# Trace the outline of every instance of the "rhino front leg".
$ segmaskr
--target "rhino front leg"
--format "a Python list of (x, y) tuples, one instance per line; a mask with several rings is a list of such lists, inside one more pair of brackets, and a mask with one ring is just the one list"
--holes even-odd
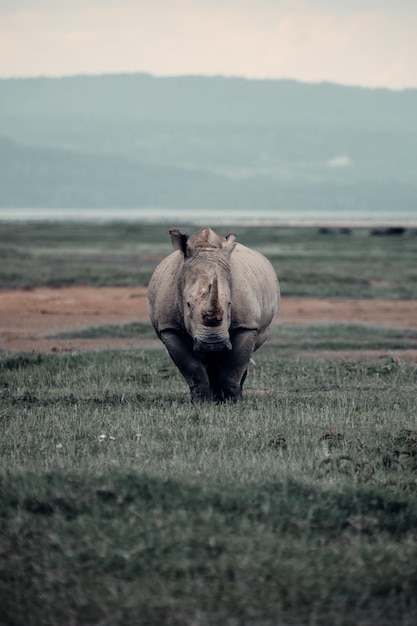
[(246, 377), (248, 365), (255, 346), (256, 336), (256, 331), (248, 331), (240, 330), (232, 337), (232, 351), (228, 353), (222, 365), (219, 375), (219, 386), (221, 390), (221, 395), (223, 400), (229, 399), (235, 401), (242, 399), (242, 388)]
[(204, 402), (211, 401), (213, 398), (208, 376), (205, 368), (201, 361), (196, 357), (193, 351), (193, 344), (188, 338), (172, 331), (165, 331), (161, 333), (161, 339), (165, 345), (171, 358), (179, 370), (189, 386), (192, 402)]

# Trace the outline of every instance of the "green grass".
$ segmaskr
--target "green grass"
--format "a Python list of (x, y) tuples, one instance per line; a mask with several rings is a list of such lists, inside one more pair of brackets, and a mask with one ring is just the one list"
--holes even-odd
[(150, 323), (135, 322), (127, 324), (113, 324), (89, 327), (66, 332), (58, 333), (50, 336), (50, 337), (66, 339), (72, 338), (89, 339), (114, 338), (122, 338), (143, 339), (156, 338), (155, 332)]
[[(163, 349), (108, 351), (80, 354), (0, 354), (0, 623), (14, 626), (70, 624), (110, 626), (148, 625), (199, 626), (414, 625), (417, 621), (417, 402), (416, 397), (417, 365), (389, 356), (390, 351), (417, 347), (417, 331), (327, 324), (299, 328), (277, 324), (267, 345), (256, 355), (247, 379), (245, 400), (240, 404), (192, 406), (185, 383)], [(323, 235), (315, 228), (231, 228), (241, 242), (265, 253), (276, 267), (284, 295), (382, 298), (417, 298), (416, 231), (410, 229), (401, 237), (372, 237), (366, 228)], [(7, 224), (1, 224), (0, 257), (0, 287), (73, 284), (146, 284), (157, 262), (172, 250), (166, 225)], [(65, 336), (149, 338), (155, 336), (148, 323), (85, 329)], [(388, 355), (375, 361), (316, 359), (314, 350), (382, 349)]]
[(322, 323), (313, 325), (297, 326), (278, 324), (273, 327), (272, 335), (269, 342), (275, 345), (281, 351), (287, 351), (346, 350), (398, 350), (417, 349), (417, 330), (374, 327), (364, 324), (341, 324)]
[[(371, 236), (369, 228), (353, 228), (350, 234), (339, 232), (324, 235), (316, 228), (264, 227), (244, 227), (231, 225), (219, 227), (218, 231), (223, 234), (235, 232), (239, 241), (264, 253), (272, 262), (280, 279), (283, 294), (290, 296), (389, 298), (417, 298), (417, 272), (415, 260), (417, 253), (417, 230), (409, 229), (400, 237)], [(0, 288), (85, 284), (98, 285), (146, 285), (157, 263), (172, 250), (168, 229), (172, 225), (180, 226), (190, 234), (196, 230), (195, 226), (176, 224), (85, 224), (1, 223), (0, 248)]]
[[(315, 325), (295, 326), (283, 324), (276, 324), (273, 329), (267, 345), (273, 345), (280, 349), (280, 353), (292, 353), (301, 351), (332, 350), (398, 350), (417, 349), (417, 331), (412, 329), (401, 329), (374, 327), (363, 324), (337, 324), (324, 323)], [(92, 339), (109, 338), (149, 339), (157, 337), (150, 323), (134, 323), (119, 325), (104, 325), (85, 328), (51, 335), (55, 338)]]
[(248, 376), (246, 397), (242, 404), (191, 406), (185, 384), (163, 350), (117, 351), (67, 355), (0, 354), (0, 448), (1, 452), (0, 533), (0, 603), (3, 623), (17, 625), (93, 624), (252, 625), (413, 625), (417, 618), (417, 447), (416, 400), (417, 366), (387, 357), (374, 362), (318, 360), (282, 356), (274, 342), (258, 353)]

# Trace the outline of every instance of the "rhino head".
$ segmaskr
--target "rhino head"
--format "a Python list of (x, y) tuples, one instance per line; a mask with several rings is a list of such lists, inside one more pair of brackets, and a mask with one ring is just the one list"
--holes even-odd
[(209, 228), (204, 227), (189, 239), (177, 229), (170, 231), (173, 247), (181, 252), (184, 258), (179, 281), (179, 297), (181, 312), (187, 332), (192, 338), (194, 343), (194, 350), (197, 353), (218, 352), (232, 349), (229, 333), (231, 322), (231, 287), (230, 256), (235, 246), (235, 235), (230, 235), (225, 238), (220, 237)]

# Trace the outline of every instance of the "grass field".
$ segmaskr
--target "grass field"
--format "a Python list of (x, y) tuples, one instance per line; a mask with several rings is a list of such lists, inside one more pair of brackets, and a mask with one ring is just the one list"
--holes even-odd
[[(367, 228), (352, 229), (350, 233), (336, 231), (324, 234), (316, 228), (260, 227), (238, 227), (232, 226), (218, 228), (220, 233), (235, 232), (239, 241), (266, 254), (273, 264), (280, 278), (283, 295), (294, 296), (387, 298), (417, 298), (417, 230), (409, 229), (401, 236), (372, 236)], [(0, 288), (67, 285), (82, 283), (96, 285), (134, 285), (147, 283), (159, 259), (172, 251), (168, 225), (122, 224), (24, 224), (2, 223), (1, 227), (0, 248)], [(191, 234), (196, 230), (195, 226), (184, 226), (183, 230)]]
[[(301, 348), (305, 351), (330, 350), (398, 350), (417, 349), (417, 330), (409, 329), (381, 328), (358, 324), (337, 324), (324, 323), (298, 327), (290, 325), (278, 324), (273, 327), (267, 345), (275, 345), (279, 350), (279, 355), (292, 354)], [(79, 338), (86, 339), (109, 338), (155, 339), (155, 333), (150, 323), (134, 323), (119, 325), (107, 325), (83, 328), (51, 335), (56, 338)]]
[[(192, 406), (187, 387), (162, 348), (67, 354), (0, 353), (0, 625), (11, 626), (160, 626), (415, 626), (417, 619), (417, 365), (389, 356), (389, 350), (416, 348), (417, 331), (323, 324), (307, 327), (276, 326), (270, 342), (256, 354), (245, 385), (246, 395), (242, 404)], [(240, 238), (268, 254), (276, 266), (285, 269), (283, 290), (298, 295), (326, 295), (336, 285), (345, 296), (417, 297), (417, 276), (413, 259), (417, 242), (414, 230), (398, 238), (374, 237), (362, 230), (350, 234), (321, 234), (315, 229), (256, 229), (253, 234), (243, 229)], [(145, 282), (157, 257), (171, 251), (170, 241), (161, 227), (83, 227), (7, 225), (0, 249), (3, 287), (85, 281), (97, 284)], [(77, 336), (152, 337), (148, 323), (77, 331)], [(315, 350), (385, 349), (385, 357), (370, 361), (316, 358)], [(295, 356), (301, 344), (307, 357)]]
[(387, 358), (372, 362), (280, 358), (274, 345), (261, 350), (248, 378), (246, 400), (240, 405), (191, 406), (183, 381), (162, 350), (107, 352), (72, 355), (2, 355), (0, 362), (1, 420), (1, 493), (0, 588), (2, 623), (10, 625), (101, 624), (257, 624), (414, 624), (417, 618), (417, 485), (416, 366)]

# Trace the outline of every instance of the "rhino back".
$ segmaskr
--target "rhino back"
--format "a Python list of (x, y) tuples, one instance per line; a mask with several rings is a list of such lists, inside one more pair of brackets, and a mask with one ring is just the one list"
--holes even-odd
[(268, 327), (277, 314), (280, 296), (277, 276), (270, 262), (262, 254), (238, 243), (231, 256), (232, 290), (232, 327), (240, 327), (255, 328), (262, 330)]

